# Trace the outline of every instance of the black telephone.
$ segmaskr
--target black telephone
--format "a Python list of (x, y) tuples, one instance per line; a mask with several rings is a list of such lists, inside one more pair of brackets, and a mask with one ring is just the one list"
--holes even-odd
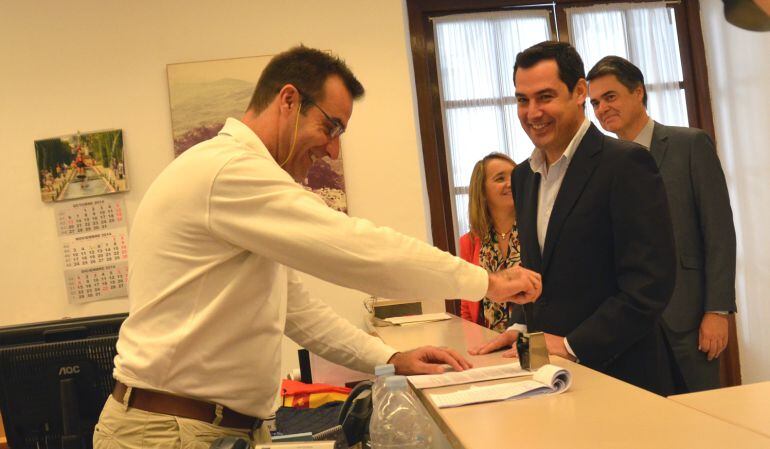
[(369, 381), (362, 381), (357, 384), (349, 394), (340, 411), (339, 421), (346, 439), (349, 447), (361, 441), (364, 448), (369, 439), (369, 424), (373, 410), (372, 391), (373, 382)]
[(351, 447), (358, 443), (362, 443), (362, 447), (368, 447), (369, 439), (369, 425), (373, 409), (372, 396), (372, 387), (373, 383), (370, 381), (361, 381), (354, 387), (341, 407), (338, 420), (338, 425), (313, 435), (313, 440), (321, 440), (336, 439), (335, 448), (341, 447), (339, 435), (340, 430), (344, 436), (344, 440), (347, 444), (347, 447)]

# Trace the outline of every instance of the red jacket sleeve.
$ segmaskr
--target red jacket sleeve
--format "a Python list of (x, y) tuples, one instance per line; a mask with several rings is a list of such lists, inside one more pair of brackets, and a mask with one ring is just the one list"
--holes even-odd
[[(476, 265), (479, 265), (480, 239), (474, 236), (470, 233), (466, 233), (459, 239), (460, 251), (459, 256), (465, 260)], [(472, 322), (477, 322), (480, 303), (479, 301), (473, 301), (461, 300), (461, 316), (462, 318)]]

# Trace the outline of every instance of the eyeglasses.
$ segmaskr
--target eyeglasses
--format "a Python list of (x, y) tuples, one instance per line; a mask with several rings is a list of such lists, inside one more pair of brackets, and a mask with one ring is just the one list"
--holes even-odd
[(332, 117), (328, 114), (308, 95), (301, 90), (297, 89), (299, 93), (304, 99), (303, 101), (311, 105), (316, 107), (320, 111), (321, 111), (325, 118), (332, 126), (327, 132), (327, 134), (330, 139), (334, 139), (342, 134), (346, 131), (346, 128), (339, 119)]

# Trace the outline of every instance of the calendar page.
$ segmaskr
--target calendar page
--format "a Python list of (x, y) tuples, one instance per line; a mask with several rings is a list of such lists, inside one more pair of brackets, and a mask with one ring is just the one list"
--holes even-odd
[(117, 228), (126, 226), (124, 202), (122, 198), (114, 199), (99, 198), (90, 200), (63, 203), (59, 203), (55, 207), (58, 231), (59, 236), (64, 236)]
[(65, 270), (65, 276), (69, 299), (71, 303), (81, 303), (118, 297), (123, 297), (127, 296), (127, 287), (128, 267), (127, 263), (122, 263), (118, 264), (111, 264), (89, 268)]
[(127, 296), (128, 256), (128, 238), (124, 211), (125, 207), (122, 199), (92, 199), (58, 205), (56, 208), (57, 222), (63, 254), (65, 278), (69, 301), (73, 303), (81, 303), (111, 298)]
[(114, 264), (127, 261), (128, 256), (127, 247), (127, 235), (124, 228), (120, 229), (62, 238), (63, 251), (64, 255), (65, 269), (88, 267), (109, 263)]

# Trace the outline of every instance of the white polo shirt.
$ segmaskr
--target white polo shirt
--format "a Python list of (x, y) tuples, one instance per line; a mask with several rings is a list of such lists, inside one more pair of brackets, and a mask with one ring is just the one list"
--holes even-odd
[(124, 384), (218, 403), (249, 416), (268, 417), (280, 385), (281, 343), (284, 333), (302, 346), (334, 362), (364, 371), (386, 362), (395, 351), (336, 315), (325, 303), (310, 296), (301, 283), (295, 269), (339, 285), (384, 297), (418, 299), (483, 298), (489, 285), (486, 271), (418, 240), (329, 209), (318, 196), (302, 188), (277, 165), (259, 138), (242, 122), (229, 118), (218, 136), (192, 148), (173, 161), (150, 186), (137, 210), (130, 236), (129, 292), (130, 314), (121, 329), (114, 374)]

